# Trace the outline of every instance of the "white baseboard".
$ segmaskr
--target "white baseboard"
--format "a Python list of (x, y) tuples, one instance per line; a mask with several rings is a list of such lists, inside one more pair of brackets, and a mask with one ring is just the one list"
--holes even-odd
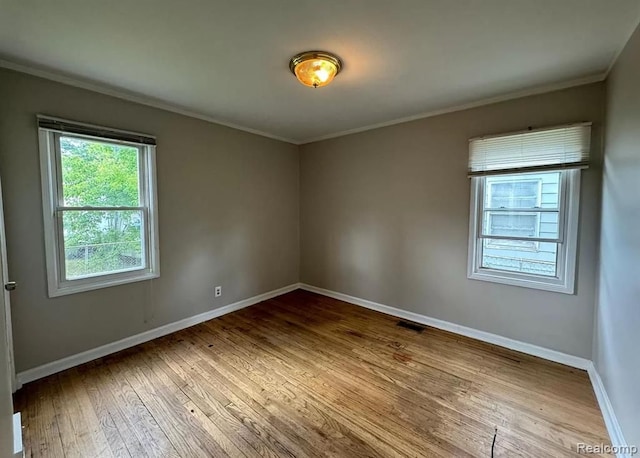
[[(569, 366), (587, 371), (591, 381), (612, 445), (619, 450), (629, 450), (611, 404), (601, 379), (592, 361), (579, 357), (482, 331), (434, 318), (407, 311), (386, 305), (302, 283), (299, 288), (312, 292), (337, 299), (380, 312), (475, 339)], [(631, 454), (623, 453), (618, 453), (617, 458), (630, 458)]]
[[(608, 432), (612, 445), (620, 450), (628, 450), (629, 448), (625, 439), (609, 398), (602, 381), (593, 363), (590, 364), (587, 370)], [(626, 453), (617, 453), (617, 458), (630, 458), (632, 454)]]
[(300, 288), (306, 290), (347, 302), (390, 315), (419, 323), (503, 347), (583, 370), (587, 370), (591, 365), (591, 361), (581, 357), (575, 356), (527, 343), (442, 320), (415, 313), (337, 292), (301, 283)]
[[(589, 376), (613, 446), (625, 449), (627, 445), (602, 381), (593, 364), (590, 360), (464, 326), (333, 291), (301, 283), (297, 283), (259, 295), (216, 309), (172, 323), (90, 350), (43, 365), (17, 374), (19, 385), (30, 382), (125, 349), (241, 309), (295, 290), (299, 288), (387, 314), (489, 343), (587, 371)], [(631, 455), (618, 453), (618, 458), (627, 458)]]
[(292, 291), (299, 288), (299, 284), (296, 283), (237, 302), (191, 317), (153, 329), (89, 350), (18, 373), (16, 377), (20, 387), (24, 384), (59, 372), (134, 346), (172, 333), (255, 304)]

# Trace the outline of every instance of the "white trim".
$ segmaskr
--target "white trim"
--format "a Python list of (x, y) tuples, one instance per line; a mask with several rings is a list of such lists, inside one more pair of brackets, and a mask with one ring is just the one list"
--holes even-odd
[(300, 288), (312, 292), (330, 297), (393, 316), (412, 321), (499, 346), (583, 370), (587, 370), (592, 363), (588, 359), (564, 353), (483, 331), (408, 311), (337, 292), (301, 283)]
[[(309, 291), (393, 316), (416, 322), (537, 357), (587, 371), (590, 379), (613, 446), (626, 446), (626, 442), (603, 384), (592, 362), (588, 359), (564, 353), (438, 319), (403, 310), (364, 299), (302, 283), (296, 283), (204, 313), (169, 324), (90, 350), (43, 365), (17, 374), (20, 385), (42, 378), (93, 360), (221, 316), (298, 289)], [(627, 455), (619, 454), (617, 458), (631, 458)]]
[[(300, 288), (304, 290), (330, 297), (393, 316), (405, 319), (506, 348), (579, 369), (587, 371), (611, 441), (613, 446), (626, 447), (627, 445), (613, 408), (600, 377), (592, 361), (587, 359), (553, 350), (479, 330), (415, 313), (341, 293), (301, 283)], [(628, 454), (618, 454), (618, 458), (632, 458)]]
[[(468, 103), (425, 112), (418, 114), (356, 128), (302, 140), (297, 143), (301, 145), (353, 134), (376, 129), (436, 116), (470, 109), (515, 99), (557, 91), (570, 88), (604, 81), (607, 75), (603, 73), (597, 74), (562, 82), (543, 85), (527, 89), (493, 97), (481, 99)], [(0, 61), (0, 66), (2, 66), (2, 61)]]
[[(587, 371), (593, 387), (595, 395), (602, 413), (605, 424), (613, 446), (622, 447), (627, 447), (628, 445), (624, 437), (611, 403), (602, 381), (592, 361), (590, 362)], [(618, 453), (617, 458), (630, 458), (632, 455)]]
[[(535, 236), (523, 238), (526, 239), (530, 238), (536, 240), (524, 240), (521, 238), (502, 236), (483, 236), (484, 214), (482, 217), (480, 224), (479, 238), (488, 238), (487, 246), (497, 249), (508, 249), (513, 248), (519, 251), (535, 252), (539, 247), (539, 243), (545, 241), (558, 242), (558, 239), (552, 240), (544, 240), (540, 238), (541, 212), (554, 212), (560, 209), (541, 208), (543, 183), (541, 178), (535, 178), (525, 175), (515, 178), (513, 176), (497, 175), (491, 178), (487, 191), (489, 206), (485, 206), (484, 211), (488, 211), (488, 223), (490, 228), (494, 216), (501, 212), (518, 212), (524, 216), (535, 216)], [(508, 209), (500, 207), (493, 207), (493, 186), (497, 184), (510, 183), (535, 183), (537, 191), (535, 196), (536, 200), (535, 205), (536, 211), (532, 212), (530, 208), (524, 209)], [(526, 241), (531, 243), (530, 248), (514, 245), (508, 245), (503, 242), (493, 246), (491, 240), (518, 241)]]
[(0, 182), (0, 274), (0, 288), (3, 288), (0, 292), (1, 296), (0, 301), (1, 313), (5, 314), (6, 340), (8, 359), (8, 369), (10, 373), (11, 384), (13, 392), (17, 391), (20, 387), (16, 378), (15, 365), (14, 346), (12, 324), (11, 302), (10, 293), (5, 287), (5, 283), (9, 281), (6, 238), (2, 186)]
[(16, 374), (21, 385), (108, 355), (140, 344), (172, 333), (261, 302), (295, 290), (299, 288), (299, 284), (296, 283), (246, 299), (212, 310), (168, 324), (89, 350), (24, 371)]
[[(143, 281), (152, 280), (160, 277), (160, 273), (150, 272), (146, 272), (138, 270), (128, 272), (122, 272), (99, 276), (88, 276), (69, 281), (69, 285), (57, 287), (57, 285), (55, 290), (49, 290), (49, 297), (51, 298), (95, 290)], [(70, 283), (72, 282), (79, 282), (84, 280), (88, 283)]]
[(18, 412), (13, 415), (13, 458), (22, 458), (24, 455), (22, 436), (21, 414), (22, 413)]
[[(156, 158), (155, 145), (130, 144), (138, 150), (140, 207), (76, 207), (71, 210), (89, 209), (94, 211), (134, 209), (141, 212), (144, 234), (143, 241), (144, 265), (138, 268), (81, 277), (70, 280), (66, 280), (63, 232), (61, 211), (70, 211), (64, 205), (62, 185), (60, 141), (61, 133), (42, 127), (38, 129), (43, 206), (43, 216), (45, 232), (45, 246), (48, 293), (49, 297), (56, 297), (157, 278), (160, 276), (159, 240), (156, 175)], [(129, 143), (102, 137), (68, 134), (69, 136), (87, 138), (115, 144)]]
[(147, 96), (130, 92), (101, 83), (94, 82), (77, 76), (66, 75), (61, 72), (51, 70), (47, 70), (30, 65), (9, 61), (5, 59), (0, 59), (0, 67), (53, 81), (75, 87), (118, 98), (124, 100), (202, 120), (208, 122), (260, 136), (292, 144), (301, 144), (295, 140), (290, 139), (278, 136), (255, 129), (220, 120), (211, 116), (181, 107)]
[(156, 146), (147, 146), (146, 182), (144, 184), (146, 187), (146, 196), (148, 208), (148, 213), (144, 216), (149, 219), (148, 225), (149, 231), (147, 235), (146, 249), (148, 250), (148, 258), (150, 266), (153, 266), (154, 273), (159, 277), (160, 275), (160, 248), (159, 231), (157, 185)]
[(560, 230), (559, 235), (563, 242), (557, 245), (556, 277), (546, 277), (539, 275), (520, 273), (482, 267), (481, 259), (482, 253), (480, 231), (483, 210), (482, 205), (484, 197), (484, 177), (472, 177), (470, 191), (470, 205), (467, 279), (497, 283), (567, 294), (575, 294), (575, 276), (577, 256), (577, 244), (579, 220), (580, 185), (581, 174), (580, 170), (563, 170), (561, 173), (559, 211)]
[(477, 100), (473, 102), (443, 108), (383, 122), (309, 138), (298, 140), (279, 136), (266, 132), (232, 123), (222, 121), (211, 116), (150, 97), (91, 81), (75, 76), (65, 75), (61, 72), (39, 68), (31, 65), (0, 59), (0, 67), (28, 74), (53, 81), (103, 94), (136, 103), (160, 109), (261, 136), (297, 145), (301, 145), (394, 125), (440, 115), (479, 107), (519, 98), (551, 92), (578, 86), (604, 81), (607, 74), (601, 73), (562, 82), (543, 85), (502, 95)]
[[(56, 229), (53, 214), (53, 210), (57, 204), (51, 187), (54, 182), (55, 172), (55, 167), (54, 156), (50, 154), (43, 154), (52, 148), (52, 136), (45, 131), (39, 130), (38, 134), (39, 140), (40, 164), (40, 169), (42, 196), (45, 253), (54, 253), (57, 249), (58, 244), (56, 235), (58, 231)], [(57, 283), (55, 279), (60, 277), (55, 256), (45, 255), (47, 275), (47, 285), (49, 294), (57, 289)]]

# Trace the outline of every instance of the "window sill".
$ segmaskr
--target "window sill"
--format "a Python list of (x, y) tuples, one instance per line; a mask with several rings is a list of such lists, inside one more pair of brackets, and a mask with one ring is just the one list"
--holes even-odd
[(542, 277), (534, 277), (534, 276), (514, 274), (506, 272), (493, 270), (483, 270), (481, 271), (474, 271), (468, 275), (468, 279), (504, 284), (521, 287), (541, 290), (566, 294), (574, 294), (574, 286), (566, 283), (556, 278), (549, 278), (548, 280)]
[(157, 272), (148, 272), (139, 272), (129, 273), (125, 276), (120, 275), (116, 278), (111, 278), (107, 277), (99, 280), (92, 278), (94, 281), (82, 283), (74, 283), (82, 280), (70, 281), (63, 285), (54, 285), (49, 287), (49, 298), (57, 297), (84, 292), (131, 283), (159, 278), (160, 274)]

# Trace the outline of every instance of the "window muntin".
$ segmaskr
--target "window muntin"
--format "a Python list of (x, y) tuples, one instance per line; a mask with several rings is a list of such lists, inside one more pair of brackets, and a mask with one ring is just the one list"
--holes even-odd
[(41, 128), (40, 130), (47, 257), (50, 297), (158, 277), (159, 267), (155, 186), (155, 146), (87, 135), (66, 133)]
[[(575, 261), (576, 223), (570, 218), (577, 218), (577, 210), (579, 170), (545, 171), (476, 177), (472, 178), (472, 212), (469, 278), (473, 278), (563, 292), (573, 292), (573, 270)], [(571, 221), (571, 230), (566, 226)]]
[(141, 171), (144, 175), (144, 166), (141, 161), (143, 147), (66, 135), (54, 134), (56, 145), (59, 149), (60, 177), (60, 199), (63, 205), (56, 209), (62, 224), (61, 240), (63, 251), (62, 279), (69, 280), (146, 268), (145, 250), (144, 207), (140, 205), (144, 198), (141, 182)]
[[(508, 213), (496, 213), (488, 212), (484, 215), (490, 220), (486, 225), (488, 228), (486, 235), (494, 235), (514, 237), (536, 237), (539, 233), (539, 215), (532, 213), (522, 213), (518, 214)], [(497, 239), (486, 238), (485, 240), (488, 248), (508, 249), (530, 251), (535, 251), (538, 247), (538, 242), (527, 240)]]
[[(481, 177), (485, 191), (481, 202), (482, 210), (484, 216), (480, 236), (484, 240), (480, 247), (480, 268), (508, 271), (534, 275), (539, 275), (555, 277), (557, 273), (557, 245), (560, 233), (559, 215), (562, 189), (560, 177), (561, 171), (545, 172)], [(544, 187), (545, 208), (542, 207)]]
[[(509, 175), (505, 177), (492, 176), (487, 178), (485, 186), (486, 194), (484, 200), (485, 204), (483, 210), (483, 235), (488, 236), (521, 237), (519, 238), (537, 237), (539, 226), (539, 214), (530, 212), (511, 212), (502, 210), (517, 209), (536, 209), (540, 207), (541, 191), (541, 180), (536, 178), (528, 179), (526, 177)], [(527, 240), (493, 239), (486, 239), (485, 247), (491, 248), (521, 250), (531, 251), (537, 249), (538, 242)]]
[[(518, 241), (510, 241), (507, 247), (505, 241), (485, 238), (483, 242), (480, 264), (481, 269), (501, 270), (526, 274), (553, 277), (557, 277), (557, 264), (558, 244), (546, 242), (541, 244), (535, 242), (521, 241), (522, 246), (518, 246)], [(529, 250), (527, 244), (536, 243), (536, 247)], [(503, 251), (500, 253), (495, 252), (498, 249)]]

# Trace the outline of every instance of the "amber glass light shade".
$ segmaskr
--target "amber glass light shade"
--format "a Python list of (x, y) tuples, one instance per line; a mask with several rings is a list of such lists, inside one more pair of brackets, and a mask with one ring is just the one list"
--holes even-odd
[(330, 83), (334, 78), (337, 73), (337, 67), (331, 62), (320, 59), (311, 59), (298, 64), (295, 68), (295, 75), (301, 83), (307, 86), (316, 88), (324, 86)]
[(299, 54), (293, 58), (290, 63), (290, 68), (300, 82), (306, 86), (315, 88), (328, 85), (340, 71), (342, 65), (340, 59), (328, 53), (316, 51), (312, 51)]

